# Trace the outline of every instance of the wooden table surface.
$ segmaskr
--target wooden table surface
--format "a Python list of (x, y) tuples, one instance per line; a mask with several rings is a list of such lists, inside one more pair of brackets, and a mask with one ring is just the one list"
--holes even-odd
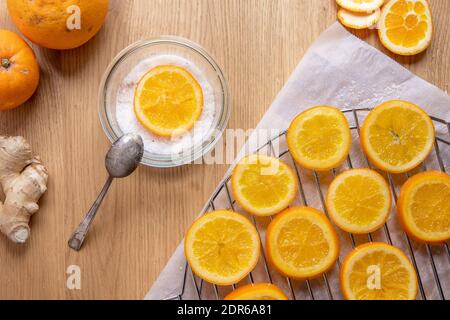
[[(49, 189), (41, 202), (41, 209), (32, 219), (32, 237), (26, 246), (15, 246), (0, 236), (0, 299), (142, 299), (183, 237), (184, 232), (199, 212), (227, 169), (227, 165), (191, 165), (165, 170), (140, 167), (132, 177), (114, 183), (103, 205), (83, 250), (77, 254), (67, 247), (67, 239), (95, 198), (106, 178), (103, 159), (109, 143), (102, 130), (97, 113), (97, 98), (100, 79), (109, 63), (120, 50), (137, 40), (168, 34), (186, 37), (200, 44), (213, 56), (226, 73), (231, 88), (233, 109), (229, 128), (254, 128), (312, 42), (336, 19), (337, 6), (332, 0), (111, 0), (109, 14), (104, 27), (96, 37), (83, 47), (69, 51), (52, 51), (33, 46), (39, 58), (42, 78), (36, 95), (21, 108), (0, 114), (0, 135), (25, 135), (50, 171)], [(432, 45), (425, 54), (408, 58), (392, 55), (381, 47), (374, 30), (357, 32), (358, 36), (379, 48), (416, 74), (444, 90), (449, 91), (450, 50), (448, 18), (450, 0), (430, 0), (434, 17), (435, 35)], [(67, 290), (66, 285), (66, 268), (77, 264), (81, 269), (81, 290)], [(16, 30), (8, 15), (5, 0), (0, 0), (0, 28)]]

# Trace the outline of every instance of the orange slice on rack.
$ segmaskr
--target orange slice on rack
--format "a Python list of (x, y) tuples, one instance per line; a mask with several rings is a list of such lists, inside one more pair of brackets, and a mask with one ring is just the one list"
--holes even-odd
[(380, 228), (387, 220), (391, 207), (391, 196), (388, 184), (383, 177), (375, 171), (368, 169), (352, 169), (344, 172), (336, 177), (330, 185), (328, 189), (326, 203), (329, 215), (336, 225), (345, 231), (351, 233), (359, 234), (372, 232)]
[(341, 266), (340, 275), (340, 283), (342, 292), (345, 298), (349, 300), (415, 300), (418, 289), (418, 282), (416, 273), (414, 268), (410, 261), (400, 249), (384, 243), (366, 243), (355, 248), (345, 259)]
[(289, 206), (295, 198), (298, 189), (296, 176), (290, 167), (282, 161), (276, 158), (257, 154), (244, 157), (236, 166), (232, 173), (231, 180), (232, 192), (237, 202), (248, 212), (258, 216), (268, 216), (276, 214)]
[(362, 29), (369, 28), (375, 25), (378, 21), (382, 12), (378, 9), (371, 13), (362, 13), (349, 11), (345, 9), (341, 8), (338, 12), (337, 16), (339, 20), (344, 26), (355, 29)]
[(211, 283), (218, 285), (229, 285), (237, 283), (250, 273), (257, 263), (260, 252), (260, 242), (258, 232), (252, 223), (246, 217), (234, 212), (225, 210), (221, 210), (205, 214), (195, 222), (188, 231), (185, 240), (185, 255), (194, 273), (201, 278)]
[(337, 4), (343, 8), (350, 11), (355, 12), (371, 13), (372, 12), (378, 9), (383, 5), (384, 1), (385, 0), (336, 0)]
[(339, 241), (337, 235), (332, 226), (324, 214), (312, 208), (304, 207), (294, 207), (284, 211), (275, 217), (268, 227), (266, 234), (266, 247), (268, 260), (281, 274), (295, 279), (302, 280), (317, 277), (332, 268), (338, 257), (339, 253)]
[(431, 42), (433, 30), (431, 11), (427, 0), (391, 0), (383, 7), (378, 27), (378, 31), (379, 37), (382, 43), (388, 50), (401, 55), (414, 55), (426, 50)]
[(296, 162), (303, 167), (314, 170), (325, 171), (336, 167), (345, 160), (348, 155), (352, 141), (348, 121), (342, 112), (338, 108), (327, 106), (319, 106), (307, 110), (298, 115), (292, 122), (288, 130), (287, 137), (287, 142), (291, 153)]
[(412, 177), (402, 186), (397, 206), (399, 220), (404, 228), (411, 236), (420, 241), (432, 243), (438, 243), (450, 240), (450, 176), (445, 173), (433, 171), (416, 174)]
[(226, 296), (224, 300), (288, 300), (288, 298), (281, 289), (276, 286), (272, 284), (266, 283), (262, 283), (258, 284), (252, 284), (246, 285), (235, 290)]
[(401, 173), (406, 172), (416, 167), (426, 159), (432, 149), (435, 137), (434, 126), (430, 117), (419, 107), (409, 102), (397, 100), (393, 100), (384, 103), (378, 106), (368, 114), (361, 129), (361, 145), (369, 160), (379, 168), (388, 172), (395, 173)]
[(195, 78), (185, 69), (177, 66), (169, 65), (162, 65), (154, 68), (144, 75), (138, 84), (135, 92), (134, 105), (135, 114), (140, 123), (151, 132), (156, 135), (166, 137), (179, 136), (191, 130), (203, 111), (203, 92), (201, 87)]

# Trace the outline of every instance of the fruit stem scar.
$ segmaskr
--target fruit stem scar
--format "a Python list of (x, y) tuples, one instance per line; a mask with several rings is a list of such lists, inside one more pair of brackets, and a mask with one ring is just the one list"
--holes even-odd
[(390, 132), (395, 139), (396, 144), (397, 143), (400, 143), (400, 137), (397, 133), (392, 130), (390, 130)]
[(8, 69), (11, 65), (11, 61), (7, 58), (1, 58), (1, 66), (6, 69)]

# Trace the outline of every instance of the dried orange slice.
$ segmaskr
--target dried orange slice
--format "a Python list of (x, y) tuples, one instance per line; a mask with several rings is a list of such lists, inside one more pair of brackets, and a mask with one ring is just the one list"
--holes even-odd
[(367, 169), (352, 169), (344, 172), (336, 177), (330, 185), (328, 190), (326, 202), (329, 215), (336, 225), (345, 231), (357, 234), (368, 233), (379, 229), (387, 220), (391, 207), (391, 196), (389, 187), (383, 176), (373, 170)]
[(291, 153), (296, 162), (300, 165), (309, 169), (323, 171), (337, 167), (348, 155), (352, 140), (348, 122), (345, 116), (339, 109), (329, 106), (319, 106), (307, 110), (298, 115), (292, 122), (288, 130), (287, 137), (287, 142)]
[(410, 261), (400, 249), (384, 243), (366, 243), (355, 248), (345, 259), (341, 266), (340, 275), (340, 283), (342, 292), (345, 298), (349, 300), (414, 300), (417, 294), (418, 288), (417, 276), (414, 268)]
[(232, 173), (231, 180), (232, 192), (237, 202), (248, 212), (258, 216), (268, 216), (276, 214), (289, 206), (294, 199), (298, 190), (297, 179), (290, 167), (282, 161), (276, 158), (257, 154), (244, 157), (237, 165)]
[(226, 296), (224, 300), (288, 300), (288, 298), (283, 292), (283, 291), (276, 286), (272, 284), (266, 283), (261, 283), (259, 284), (252, 284), (246, 285), (235, 290)]
[(355, 12), (359, 12), (370, 13), (378, 9), (383, 5), (384, 1), (385, 0), (336, 0), (337, 4), (343, 8), (350, 11)]
[(339, 254), (339, 241), (336, 233), (332, 226), (324, 214), (315, 209), (306, 207), (294, 207), (284, 211), (275, 217), (268, 227), (266, 234), (266, 243), (267, 257), (270, 263), (282, 274), (289, 277), (300, 280), (312, 278), (316, 277), (327, 271), (333, 266), (337, 259)]
[(438, 243), (450, 240), (450, 176), (445, 173), (433, 171), (416, 174), (412, 177), (402, 186), (397, 206), (399, 220), (406, 231), (417, 240), (432, 243)]
[(382, 43), (388, 50), (401, 55), (412, 55), (417, 54), (425, 50), (431, 42), (433, 31), (431, 11), (427, 0), (391, 0), (383, 7), (378, 26), (378, 31), (379, 37)]
[(199, 118), (203, 109), (203, 92), (201, 87), (195, 78), (185, 69), (177, 66), (169, 65), (162, 65), (154, 68), (144, 75), (138, 84), (135, 92), (134, 105), (134, 110), (137, 118), (144, 127), (156, 135), (165, 137), (178, 136), (190, 131)]
[(349, 11), (345, 9), (341, 8), (338, 12), (337, 16), (339, 20), (344, 26), (355, 29), (362, 29), (369, 28), (375, 25), (378, 21), (382, 12), (378, 9), (371, 13), (362, 13)]
[(364, 151), (370, 160), (380, 169), (393, 173), (401, 173), (406, 172), (416, 167), (427, 158), (432, 149), (435, 137), (434, 126), (430, 117), (419, 107), (409, 102), (397, 100), (384, 102), (369, 113), (364, 122), (361, 131), (361, 144)]
[(257, 263), (260, 252), (260, 243), (259, 236), (255, 227), (246, 217), (234, 212), (225, 210), (221, 210), (205, 214), (195, 222), (193, 224), (188, 231), (185, 240), (185, 255), (194, 273), (203, 279), (211, 283), (219, 285), (229, 285), (237, 283), (250, 273)]

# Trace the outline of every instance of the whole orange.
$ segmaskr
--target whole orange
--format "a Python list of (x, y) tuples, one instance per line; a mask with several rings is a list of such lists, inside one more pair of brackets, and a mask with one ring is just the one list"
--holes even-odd
[(72, 49), (81, 46), (92, 38), (100, 29), (104, 22), (108, 9), (109, 0), (7, 0), (8, 10), (15, 24), (24, 35), (32, 41), (40, 46), (52, 49)]
[(0, 111), (15, 108), (27, 101), (34, 93), (39, 83), (39, 67), (34, 53), (31, 47), (19, 36), (15, 33), (7, 30), (0, 29)]

